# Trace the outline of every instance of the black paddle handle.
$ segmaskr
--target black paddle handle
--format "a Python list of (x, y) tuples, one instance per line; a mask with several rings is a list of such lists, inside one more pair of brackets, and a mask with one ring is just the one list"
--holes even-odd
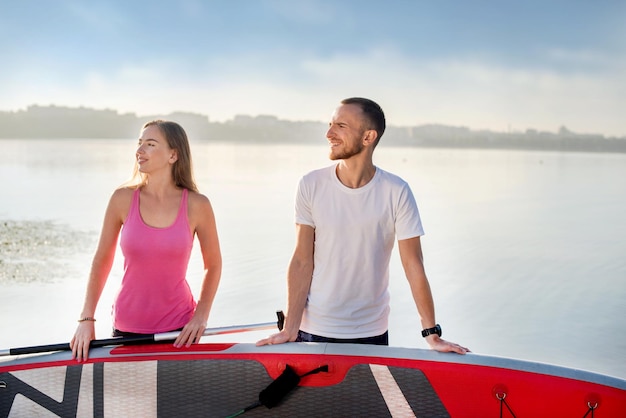
[[(168, 338), (162, 338), (166, 334), (144, 335), (120, 337), (116, 337), (105, 339), (92, 340), (90, 343), (90, 348), (118, 345), (128, 345), (167, 341), (174, 341), (176, 337)], [(34, 346), (15, 348), (11, 348), (7, 350), (0, 350), (0, 356), (9, 355), (19, 355), (58, 351), (67, 351), (71, 350), (69, 343), (54, 344)], [(277, 329), (282, 330), (284, 326), (285, 317), (283, 311), (277, 311)]]
[(277, 327), (281, 332), (284, 328), (285, 316), (282, 310), (280, 311), (276, 311), (277, 319)]
[(17, 348), (13, 348), (9, 349), (9, 355), (17, 355), (38, 353), (50, 351), (66, 351), (71, 349), (69, 343), (58, 343), (60, 344), (55, 344), (36, 346), (25, 347)]
[[(93, 340), (89, 343), (91, 348), (108, 346), (113, 345), (125, 345), (140, 344), (154, 342), (154, 335), (147, 335), (145, 336), (141, 336), (119, 337), (104, 339)], [(8, 351), (10, 355), (32, 354), (36, 353), (58, 351), (69, 351), (71, 348), (69, 343), (58, 343), (60, 344), (55, 344), (35, 346), (16, 348), (12, 348)]]

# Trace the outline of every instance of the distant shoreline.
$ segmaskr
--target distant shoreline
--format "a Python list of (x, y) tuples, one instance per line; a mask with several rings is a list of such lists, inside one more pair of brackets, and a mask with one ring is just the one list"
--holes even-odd
[[(239, 115), (226, 122), (211, 122), (208, 116), (194, 113), (177, 112), (166, 115), (139, 117), (133, 113), (121, 114), (113, 110), (98, 110), (81, 107), (77, 108), (33, 105), (24, 110), (12, 112), (0, 111), (0, 139), (86, 139), (133, 138), (137, 136), (140, 127), (145, 121), (159, 118), (177, 121), (184, 127), (190, 137), (199, 141), (234, 142), (263, 144), (270, 143), (314, 144), (323, 139), (327, 128), (327, 123), (315, 121), (294, 121), (282, 120), (270, 115), (255, 116)], [(388, 126), (383, 141), (390, 146), (441, 148), (543, 150), (548, 151), (626, 153), (626, 137), (606, 137), (600, 134), (577, 134), (562, 126), (556, 133), (528, 129), (524, 132), (497, 132), (485, 130), (474, 130), (464, 127), (429, 124), (410, 127)]]

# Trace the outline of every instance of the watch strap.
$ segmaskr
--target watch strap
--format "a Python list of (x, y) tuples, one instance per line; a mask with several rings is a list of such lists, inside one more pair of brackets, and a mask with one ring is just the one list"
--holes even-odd
[(422, 337), (426, 337), (433, 334), (438, 334), (436, 335), (440, 336), (442, 335), (442, 331), (440, 325), (438, 324), (435, 325), (437, 326), (430, 328), (424, 329), (421, 331)]

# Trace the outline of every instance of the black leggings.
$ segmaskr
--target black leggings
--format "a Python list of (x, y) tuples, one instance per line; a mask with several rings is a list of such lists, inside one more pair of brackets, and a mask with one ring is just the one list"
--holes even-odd
[(318, 342), (341, 343), (369, 344), (380, 345), (388, 345), (388, 331), (380, 335), (372, 337), (359, 338), (347, 339), (333, 338), (320, 336), (308, 333), (300, 330), (298, 333), (297, 342)]
[[(155, 334), (145, 334), (129, 332), (123, 331), (113, 328), (112, 335), (114, 337), (150, 337), (154, 335)], [(183, 328), (179, 328), (170, 332), (175, 332), (182, 331)]]

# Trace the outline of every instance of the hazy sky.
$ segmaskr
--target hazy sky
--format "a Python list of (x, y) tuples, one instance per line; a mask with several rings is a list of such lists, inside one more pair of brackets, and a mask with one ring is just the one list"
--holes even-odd
[(434, 123), (502, 131), (533, 128), (555, 132), (563, 125), (576, 132), (626, 136), (626, 2), (618, 0), (433, 1), (251, 0), (117, 1), (49, 0), (0, 0), (0, 110), (20, 110), (32, 104), (106, 108), (143, 115), (184, 111), (206, 114), (214, 121), (223, 121), (237, 114), (272, 114), (284, 119), (327, 121), (339, 100), (349, 96), (368, 96), (381, 104), (391, 125), (414, 125)]

